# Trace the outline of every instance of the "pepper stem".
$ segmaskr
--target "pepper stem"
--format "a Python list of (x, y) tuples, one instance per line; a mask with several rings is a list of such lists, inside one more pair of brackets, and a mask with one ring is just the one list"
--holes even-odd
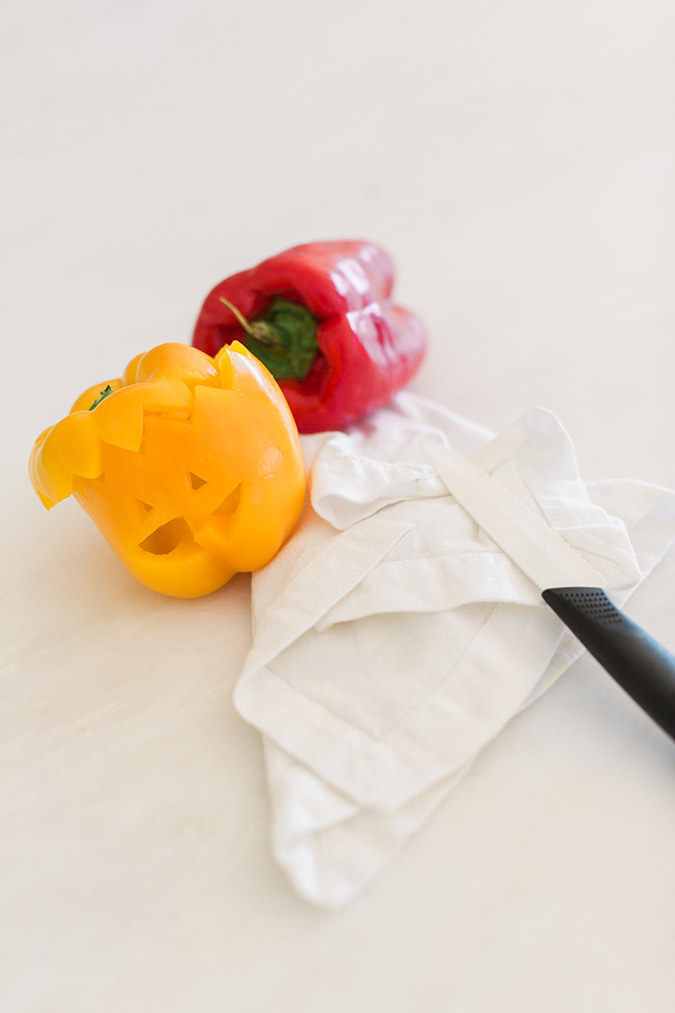
[(109, 383), (105, 388), (105, 389), (101, 391), (99, 397), (96, 399), (88, 410), (91, 411), (95, 409), (103, 400), (109, 396), (114, 393), (113, 389)]
[(224, 297), (221, 296), (219, 301), (231, 311), (239, 323), (248, 335), (254, 338), (267, 347), (273, 347), (276, 343), (276, 337), (268, 325), (262, 321), (257, 321), (250, 323), (237, 307)]
[(248, 348), (263, 364), (277, 380), (294, 379), (305, 379), (319, 352), (317, 337), (318, 318), (303, 305), (275, 295), (266, 310), (254, 321), (247, 320), (238, 308), (221, 296), (220, 301), (233, 315), (246, 334), (245, 343)]

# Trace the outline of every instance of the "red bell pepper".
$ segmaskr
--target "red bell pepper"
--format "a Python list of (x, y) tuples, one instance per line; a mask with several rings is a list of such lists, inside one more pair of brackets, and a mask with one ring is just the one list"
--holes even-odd
[(300, 432), (309, 433), (345, 427), (371, 410), (385, 404), (397, 390), (405, 385), (419, 368), (426, 349), (426, 333), (418, 317), (390, 301), (395, 271), (390, 258), (381, 248), (363, 241), (331, 241), (297, 246), (222, 281), (206, 297), (194, 329), (193, 345), (213, 356), (223, 345), (239, 340), (274, 374), (289, 404)]

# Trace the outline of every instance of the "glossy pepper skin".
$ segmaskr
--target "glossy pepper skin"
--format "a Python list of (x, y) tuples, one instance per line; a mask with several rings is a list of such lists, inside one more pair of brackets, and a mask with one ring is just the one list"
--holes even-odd
[(299, 517), (305, 495), (305, 474), (296, 426), (277, 384), (260, 362), (238, 343), (223, 349), (214, 359), (188, 345), (171, 343), (158, 346), (132, 360), (121, 378), (88, 389), (75, 403), (69, 414), (37, 439), (28, 465), (33, 486), (47, 509), (72, 494), (95, 522), (119, 558), (139, 581), (155, 591), (177, 597), (200, 597), (221, 587), (237, 572), (258, 569), (275, 555)]
[(381, 247), (362, 241), (317, 242), (295, 247), (262, 262), (258, 266), (225, 279), (210, 292), (203, 305), (194, 330), (193, 345), (212, 355), (235, 339), (251, 346), (251, 341), (231, 310), (220, 301), (224, 296), (250, 323), (265, 318), (277, 297), (308, 309), (316, 325), (316, 354), (306, 376), (279, 376), (271, 365), (302, 434), (342, 428), (386, 402), (413, 377), (422, 361), (427, 346), (424, 326), (416, 316), (391, 301), (394, 273), (392, 261)]

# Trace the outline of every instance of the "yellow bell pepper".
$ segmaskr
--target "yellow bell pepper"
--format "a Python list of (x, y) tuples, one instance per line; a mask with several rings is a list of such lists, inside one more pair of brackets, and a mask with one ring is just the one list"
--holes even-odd
[(207, 594), (224, 585), (236, 572), (255, 570), (271, 560), (298, 521), (305, 494), (305, 474), (296, 426), (284, 397), (267, 369), (241, 343), (236, 342), (222, 349), (214, 358), (186, 344), (163, 343), (131, 361), (121, 378), (88, 389), (74, 404), (70, 413), (36, 440), (29, 467), (32, 484), (47, 509), (72, 493), (99, 528), (115, 553), (141, 583), (164, 594), (189, 598)]

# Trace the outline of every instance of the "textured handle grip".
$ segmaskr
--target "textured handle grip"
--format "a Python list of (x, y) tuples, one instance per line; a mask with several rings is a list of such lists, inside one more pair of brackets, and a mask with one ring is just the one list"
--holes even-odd
[(601, 588), (570, 587), (544, 590), (542, 597), (546, 602), (616, 681), (671, 737), (675, 740), (675, 657), (616, 607)]

